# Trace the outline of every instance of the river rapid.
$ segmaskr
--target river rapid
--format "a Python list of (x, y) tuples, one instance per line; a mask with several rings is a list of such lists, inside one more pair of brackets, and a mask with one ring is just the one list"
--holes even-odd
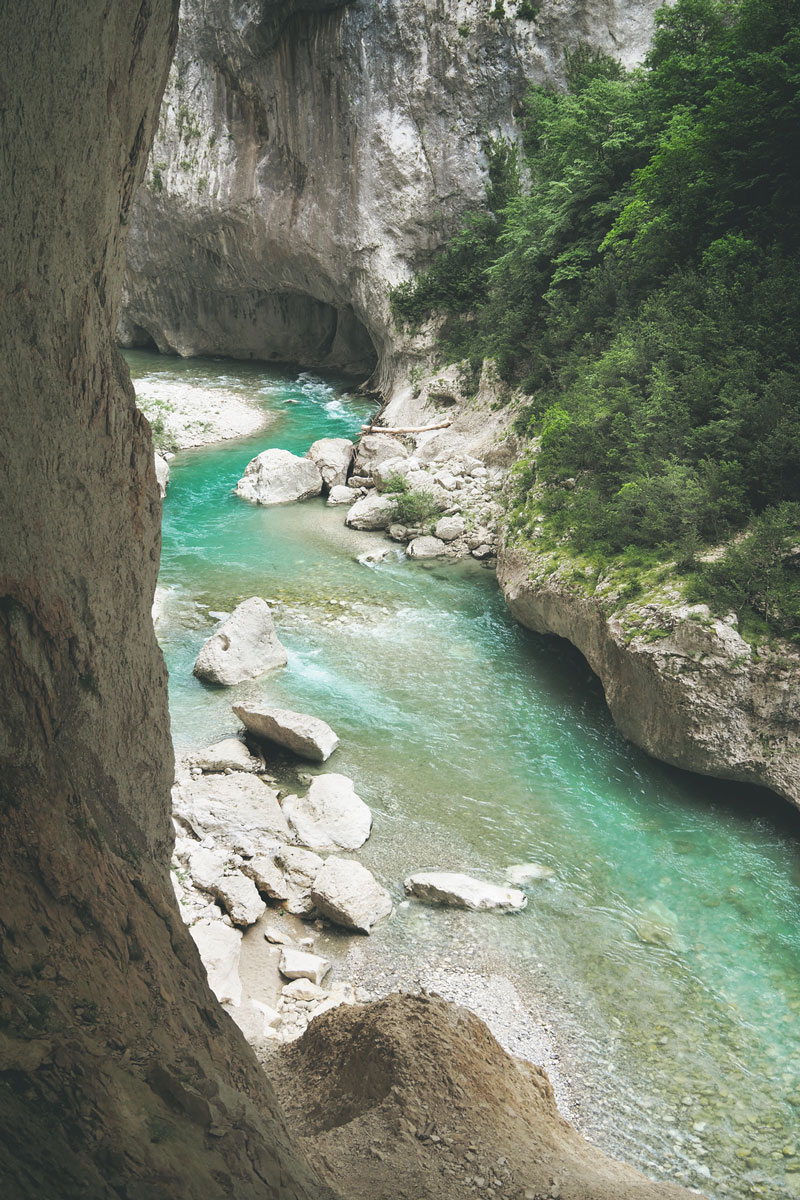
[[(599, 684), (577, 651), (562, 641), (533, 634), (511, 621), (491, 572), (475, 564), (416, 564), (397, 551), (388, 562), (368, 561), (387, 544), (382, 535), (345, 530), (343, 508), (326, 508), (321, 499), (272, 509), (251, 506), (231, 494), (249, 459), (270, 445), (302, 453), (320, 436), (354, 436), (372, 407), (348, 394), (343, 379), (220, 360), (180, 360), (134, 351), (126, 355), (137, 390), (154, 381), (236, 391), (276, 416), (262, 435), (177, 454), (164, 507), (159, 638), (169, 667), (172, 732), (177, 752), (213, 742), (238, 730), (230, 705), (246, 696), (319, 715), (336, 729), (342, 745), (326, 767), (349, 775), (374, 814), (374, 833), (358, 856), (395, 896), (396, 912), (366, 939), (328, 932), (316, 943), (342, 979), (359, 975), (376, 991), (454, 979), (479, 1013), (490, 1020), (500, 992), (521, 1028), (504, 1039), (514, 1049), (526, 1049), (525, 1024), (542, 1022), (560, 1093), (581, 1130), (604, 1149), (656, 1177), (672, 1179), (712, 1197), (800, 1197), (800, 852), (800, 815), (766, 792), (688, 775), (658, 763), (625, 742), (613, 727)], [(219, 615), (253, 594), (269, 600), (290, 661), (287, 668), (235, 689), (209, 689), (192, 677), (193, 660)], [(462, 913), (405, 902), (401, 880), (414, 869), (468, 870), (500, 883), (507, 865), (532, 861), (552, 867), (553, 878), (530, 886), (527, 910), (516, 916)]]

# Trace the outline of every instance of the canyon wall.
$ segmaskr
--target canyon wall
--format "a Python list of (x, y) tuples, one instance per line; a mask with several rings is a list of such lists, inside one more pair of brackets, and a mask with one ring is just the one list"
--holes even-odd
[(336, 366), (364, 375), (374, 370), (372, 385), (388, 393), (420, 351), (392, 328), (387, 289), (416, 272), (458, 227), (465, 211), (485, 201), (487, 135), (515, 136), (528, 81), (562, 83), (565, 49), (585, 41), (632, 63), (643, 57), (651, 32), (655, 0), (624, 4), (611, 0), (542, 0), (536, 20), (517, 18), (517, 0), (509, 0), (501, 17), (493, 0), (357, 0), (348, 4), (297, 4), (280, 28), (266, 22), (270, 4), (184, 0), (179, 41), (148, 171), (132, 217), (121, 335), (124, 345), (149, 344), (184, 355), (210, 353)]
[(787, 643), (756, 649), (741, 637), (732, 621), (715, 618), (706, 605), (691, 605), (646, 594), (629, 603), (615, 603), (599, 591), (590, 595), (570, 578), (570, 568), (556, 570), (536, 554), (534, 543), (529, 549), (505, 547), (498, 558), (498, 580), (513, 616), (530, 630), (565, 637), (581, 651), (601, 681), (613, 719), (624, 736), (662, 761), (704, 774), (768, 787), (800, 808), (800, 661), (795, 647)]
[(0, 789), (2, 906), (0, 920), (0, 1192), (6, 1200), (37, 1197), (196, 1200), (329, 1196), (291, 1146), (270, 1087), (240, 1033), (217, 1005), (175, 903), (168, 874), (172, 764), (165, 671), (150, 617), (160, 549), (160, 508), (150, 436), (114, 340), (130, 206), (146, 160), (177, 29), (177, 3), (170, 0), (80, 0), (13, 0), (3, 5), (4, 62), (0, 81), (0, 341), (0, 456), (3, 485), (3, 535), (0, 539)]

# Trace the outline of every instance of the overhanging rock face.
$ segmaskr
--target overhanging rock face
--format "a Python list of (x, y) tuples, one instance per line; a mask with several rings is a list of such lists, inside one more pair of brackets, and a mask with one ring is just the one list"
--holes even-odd
[(537, 21), (495, 16), (493, 0), (432, 5), (424, 0), (358, 0), (350, 4), (298, 3), (278, 28), (266, 3), (247, 5), (246, 16), (234, 17), (226, 0), (184, 0), (179, 42), (151, 159), (133, 218), (121, 335), (126, 344), (150, 343), (185, 354), (207, 352), (335, 366), (367, 374), (380, 358), (374, 382), (386, 391), (416, 348), (403, 343), (389, 316), (387, 288), (412, 275), (459, 226), (464, 212), (484, 203), (487, 135), (516, 136), (527, 83), (563, 81), (563, 50), (585, 41), (632, 63), (642, 58), (651, 35), (655, 0), (623, 5), (607, 0), (543, 0)]
[(0, 452), (3, 486), (3, 523), (0, 541), (0, 820), (0, 879), (0, 1193), (7, 1198), (167, 1197), (171, 1200), (326, 1196), (289, 1141), (270, 1087), (238, 1031), (215, 1003), (193, 944), (179, 917), (169, 881), (171, 751), (164, 665), (153, 635), (150, 611), (158, 564), (160, 507), (150, 436), (114, 342), (129, 208), (146, 159), (177, 28), (177, 0), (13, 1), (3, 6), (4, 67), (0, 97), (0, 307)]

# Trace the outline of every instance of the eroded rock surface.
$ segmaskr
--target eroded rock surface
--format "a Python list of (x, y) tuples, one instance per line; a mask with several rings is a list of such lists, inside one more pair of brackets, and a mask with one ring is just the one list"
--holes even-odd
[(792, 647), (754, 657), (749, 646), (729, 624), (713, 617), (705, 606), (642, 602), (606, 611), (600, 595), (583, 594), (526, 551), (506, 549), (498, 560), (498, 577), (511, 612), (524, 625), (539, 632), (553, 633), (572, 641), (601, 680), (612, 716), (623, 735), (659, 759), (691, 771), (767, 786), (800, 807), (800, 660)]
[(486, 133), (518, 136), (515, 125), (529, 81), (561, 83), (564, 49), (585, 41), (632, 63), (640, 59), (650, 38), (655, 0), (624, 6), (604, 0), (545, 0), (535, 21), (518, 19), (510, 3), (499, 20), (492, 0), (430, 4), (425, 0), (380, 0), (347, 5), (308, 3), (276, 28), (265, 0), (232, 10), (221, 0), (189, 0), (183, 5), (181, 36), (146, 181), (138, 199), (131, 237), (122, 335), (126, 344), (148, 343), (183, 354), (216, 353), (338, 366), (367, 375), (381, 356), (375, 384), (389, 388), (400, 359), (416, 353), (414, 346), (401, 347), (389, 310), (388, 289), (428, 263), (433, 251), (458, 228), (464, 213), (485, 201)]

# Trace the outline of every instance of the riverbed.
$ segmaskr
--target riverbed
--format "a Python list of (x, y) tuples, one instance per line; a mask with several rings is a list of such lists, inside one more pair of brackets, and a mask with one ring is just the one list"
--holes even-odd
[[(357, 975), (372, 990), (443, 982), (491, 1021), (493, 1005), (541, 1025), (575, 1123), (596, 1143), (651, 1175), (700, 1189), (709, 1197), (800, 1196), (800, 889), (800, 815), (766, 792), (696, 777), (659, 764), (625, 742), (613, 727), (598, 681), (572, 646), (522, 629), (510, 619), (492, 574), (478, 564), (415, 564), (395, 548), (389, 561), (369, 561), (388, 544), (381, 535), (346, 530), (343, 511), (317, 500), (276, 508), (252, 507), (231, 494), (249, 459), (270, 445), (302, 453), (320, 436), (353, 436), (373, 407), (348, 393), (346, 380), (254, 364), (172, 359), (137, 351), (127, 355), (134, 380), (235, 391), (272, 416), (261, 435), (177, 454), (164, 507), (159, 638), (169, 667), (172, 734), (179, 752), (235, 733), (231, 703), (256, 698), (320, 716), (337, 730), (342, 746), (326, 767), (350, 775), (374, 814), (374, 832), (358, 856), (392, 892), (397, 908), (366, 940), (329, 932), (317, 941), (342, 979)], [(236, 689), (210, 690), (192, 677), (193, 659), (219, 616), (252, 594), (270, 601), (289, 667)], [(553, 878), (531, 886), (527, 910), (515, 917), (441, 910), (405, 901), (401, 881), (411, 870), (463, 869), (502, 883), (506, 866), (531, 860), (553, 868)]]

